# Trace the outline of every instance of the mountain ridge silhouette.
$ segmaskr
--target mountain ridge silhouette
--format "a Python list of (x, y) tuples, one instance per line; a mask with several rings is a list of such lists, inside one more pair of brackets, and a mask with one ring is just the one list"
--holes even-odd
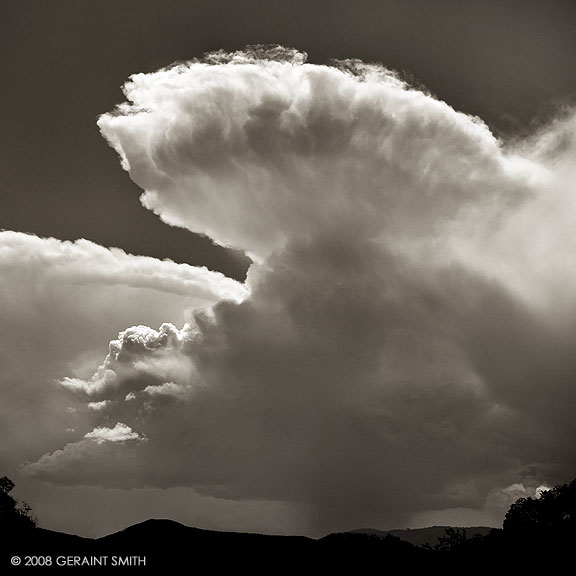
[[(154, 570), (177, 569), (188, 559), (207, 561), (219, 569), (245, 566), (257, 571), (276, 573), (279, 561), (282, 568), (295, 570), (303, 566), (323, 568), (347, 565), (356, 569), (384, 559), (388, 563), (400, 562), (418, 566), (431, 560), (432, 550), (421, 547), (397, 536), (393, 532), (408, 533), (412, 537), (424, 534), (427, 529), (384, 531), (369, 529), (332, 533), (317, 539), (305, 536), (207, 530), (185, 525), (170, 519), (154, 518), (137, 523), (98, 538), (89, 538), (42, 528), (16, 531), (5, 538), (0, 565), (5, 567), (12, 557), (50, 557), (51, 562), (90, 558), (111, 558), (136, 559), (145, 558), (145, 566), (139, 567)], [(85, 568), (94, 571), (98, 567), (91, 566)], [(77, 571), (82, 567), (68, 567)], [(436, 535), (440, 528), (434, 527)]]
[[(41, 528), (14, 531), (2, 535), (0, 569), (3, 573), (6, 566), (20, 571), (29, 558), (52, 562), (68, 562), (67, 569), (73, 573), (81, 570), (98, 571), (99, 566), (72, 566), (76, 562), (108, 562), (102, 569), (110, 570), (113, 562), (131, 562), (131, 569), (156, 573), (182, 573), (183, 567), (209, 564), (213, 569), (231, 572), (246, 568), (253, 574), (274, 574), (318, 570), (343, 570), (355, 573), (373, 572), (375, 566), (384, 569), (439, 569), (460, 574), (464, 565), (467, 571), (492, 570), (494, 566), (532, 569), (544, 556), (548, 565), (548, 556), (540, 554), (535, 547), (522, 542), (515, 543), (506, 539), (502, 529), (483, 527), (468, 528), (465, 541), (454, 548), (435, 546), (441, 536), (445, 542), (449, 533), (462, 535), (462, 529), (441, 526), (383, 531), (375, 529), (362, 529), (332, 533), (317, 539), (301, 536), (207, 530), (185, 525), (170, 519), (155, 518), (140, 522), (98, 538), (88, 538)], [(18, 566), (11, 566), (11, 561), (16, 556), (23, 562)]]

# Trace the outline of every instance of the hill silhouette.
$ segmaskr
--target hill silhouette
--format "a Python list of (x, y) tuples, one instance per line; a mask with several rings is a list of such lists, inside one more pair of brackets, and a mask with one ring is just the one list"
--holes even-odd
[(156, 573), (182, 573), (182, 566), (197, 567), (207, 565), (217, 572), (247, 569), (253, 574), (298, 573), (311, 570), (342, 570), (357, 574), (370, 573), (379, 566), (383, 569), (440, 569), (451, 572), (465, 570), (531, 569), (538, 565), (549, 566), (553, 560), (561, 566), (563, 555), (556, 553), (551, 556), (546, 547), (538, 547), (529, 542), (507, 538), (504, 530), (482, 528), (476, 537), (457, 540), (453, 547), (436, 548), (417, 545), (399, 537), (395, 533), (430, 542), (429, 538), (433, 536), (440, 540), (440, 528), (457, 533), (458, 528), (434, 527), (430, 529), (398, 530), (387, 532), (364, 530), (331, 534), (319, 539), (297, 536), (281, 536), (249, 533), (221, 532), (189, 527), (171, 520), (152, 519), (97, 539), (91, 539), (39, 528), (15, 531), (2, 536), (1, 567), (9, 566), (12, 556), (50, 557), (52, 564), (59, 562), (73, 572), (80, 570), (99, 571), (99, 565), (86, 566), (74, 565), (75, 559), (105, 559), (104, 569), (109, 569), (113, 562)]
[[(302, 536), (285, 536), (245, 533), (211, 531), (185, 526), (172, 520), (154, 519), (137, 524), (115, 533), (96, 539), (84, 538), (39, 528), (11, 533), (5, 538), (0, 561), (0, 565), (7, 566), (12, 556), (50, 556), (54, 563), (58, 558), (108, 556), (108, 567), (113, 558), (133, 559), (136, 567), (139, 558), (146, 558), (143, 567), (154, 571), (177, 570), (185, 562), (207, 562), (214, 570), (225, 570), (246, 567), (257, 573), (277, 573), (279, 569), (301, 570), (303, 566), (318, 569), (340, 566), (351, 566), (368, 568), (371, 563), (385, 559), (389, 564), (398, 561), (410, 564), (418, 563), (424, 556), (430, 556), (431, 552), (390, 535), (384, 537), (358, 533), (338, 533), (315, 539)], [(85, 567), (94, 572), (96, 566)], [(75, 571), (83, 566), (74, 566)]]
[[(357, 529), (352, 531), (352, 533), (369, 534), (384, 538), (388, 535), (395, 536), (416, 546), (437, 546), (446, 535), (447, 530), (454, 527), (448, 526), (430, 526), (432, 527), (419, 528), (397, 529), (387, 531), (383, 531), (375, 529)], [(473, 538), (477, 536), (485, 536), (489, 534), (493, 528), (479, 526), (463, 528), (467, 538)]]
[[(192, 568), (207, 565), (217, 572), (247, 569), (254, 574), (271, 574), (317, 570), (345, 570), (355, 573), (371, 573), (376, 566), (382, 569), (439, 569), (445, 571), (527, 570), (530, 574), (537, 568), (549, 571), (572, 558), (576, 549), (576, 480), (569, 484), (557, 486), (537, 498), (522, 498), (510, 507), (502, 529), (475, 527), (465, 529), (446, 526), (386, 531), (363, 529), (331, 534), (318, 539), (301, 536), (287, 536), (205, 530), (187, 526), (168, 519), (151, 519), (97, 539), (85, 538), (37, 527), (28, 507), (19, 507), (16, 500), (5, 499), (7, 512), (2, 515), (0, 566), (1, 574), (8, 567), (19, 570), (25, 568), (28, 560), (57, 566), (65, 566), (74, 571), (85, 569), (94, 572), (100, 568), (129, 567), (160, 573), (181, 573), (183, 565)], [(14, 567), (10, 560), (15, 557), (23, 562)], [(14, 484), (8, 482), (4, 494), (8, 494)], [(31, 520), (22, 522), (22, 513)]]

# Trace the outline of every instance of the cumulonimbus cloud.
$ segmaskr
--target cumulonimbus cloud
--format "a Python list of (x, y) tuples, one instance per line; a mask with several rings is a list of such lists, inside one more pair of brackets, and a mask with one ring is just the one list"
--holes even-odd
[[(103, 134), (118, 153), (131, 178), (145, 190), (141, 202), (168, 223), (210, 236), (217, 243), (247, 251), (255, 260), (248, 274), (246, 299), (224, 300), (207, 312), (196, 312), (182, 329), (166, 324), (158, 330), (138, 326), (122, 332), (93, 378), (63, 378), (63, 386), (92, 407), (90, 424), (96, 431), (125, 425), (136, 441), (98, 443), (85, 436), (27, 466), (30, 473), (56, 482), (135, 486), (192, 486), (204, 493), (239, 499), (254, 498), (303, 503), (320, 527), (349, 527), (377, 513), (396, 523), (417, 511), (463, 506), (480, 507), (491, 490), (518, 482), (550, 483), (574, 471), (572, 406), (575, 337), (571, 318), (576, 299), (565, 284), (575, 278), (573, 231), (576, 217), (570, 174), (574, 175), (574, 119), (569, 114), (530, 141), (508, 143), (497, 140), (483, 123), (405, 84), (383, 67), (350, 61), (330, 66), (307, 65), (303, 53), (280, 49), (216, 55), (149, 74), (135, 74), (124, 87), (128, 102), (98, 120)], [(93, 475), (100, 458), (108, 458), (106, 472)], [(122, 452), (129, 454), (131, 466), (120, 465)]]
[(0, 325), (0, 394), (0, 432), (4, 440), (0, 445), (0, 464), (8, 471), (18, 459), (35, 459), (52, 446), (68, 439), (72, 429), (81, 434), (87, 426), (81, 415), (86, 402), (77, 402), (55, 383), (67, 372), (72, 377), (87, 377), (105, 353), (108, 341), (127, 326), (140, 322), (158, 326), (163, 322), (184, 323), (192, 310), (206, 309), (223, 299), (241, 300), (247, 291), (240, 283), (205, 269), (127, 254), (118, 249), (107, 249), (85, 240), (69, 242), (9, 231), (0, 231), (0, 307), (2, 314)]

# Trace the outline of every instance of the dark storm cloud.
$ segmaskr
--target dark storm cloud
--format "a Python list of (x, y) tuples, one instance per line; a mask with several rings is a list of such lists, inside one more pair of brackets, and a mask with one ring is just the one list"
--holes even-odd
[(247, 251), (254, 259), (246, 284), (250, 292), (242, 302), (228, 300), (193, 315), (181, 329), (166, 323), (158, 330), (138, 325), (121, 333), (93, 378), (65, 378), (61, 384), (87, 405), (86, 424), (92, 431), (27, 466), (28, 473), (55, 482), (120, 486), (192, 486), (202, 493), (229, 498), (286, 501), (305, 506), (311, 523), (322, 529), (349, 527), (380, 514), (394, 525), (423, 510), (481, 506), (504, 502), (522, 480), (524, 493), (572, 473), (576, 465), (571, 448), (575, 430), (571, 415), (574, 334), (572, 316), (576, 302), (568, 287), (575, 278), (573, 229), (576, 209), (571, 192), (573, 121), (569, 115), (532, 140), (504, 146), (479, 119), (457, 113), (446, 104), (409, 87), (384, 68), (350, 62), (331, 67), (305, 64), (304, 54), (276, 48), (275, 60), (262, 51), (225, 54), (132, 78), (124, 89), (129, 102), (99, 120), (101, 131), (118, 152), (132, 179), (146, 190), (141, 201), (168, 223), (208, 235), (217, 243)]

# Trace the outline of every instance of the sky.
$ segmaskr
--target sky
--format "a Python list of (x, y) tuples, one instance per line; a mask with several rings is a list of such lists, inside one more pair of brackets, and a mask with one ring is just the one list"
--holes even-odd
[(576, 147), (575, 7), (571, 1), (207, 1), (0, 0), (1, 146), (0, 183), (0, 471), (16, 483), (15, 495), (29, 502), (43, 527), (95, 538), (151, 517), (170, 518), (198, 528), (319, 536), (336, 531), (369, 527), (387, 529), (443, 524), (499, 526), (510, 503), (576, 476), (574, 406), (575, 297)]

